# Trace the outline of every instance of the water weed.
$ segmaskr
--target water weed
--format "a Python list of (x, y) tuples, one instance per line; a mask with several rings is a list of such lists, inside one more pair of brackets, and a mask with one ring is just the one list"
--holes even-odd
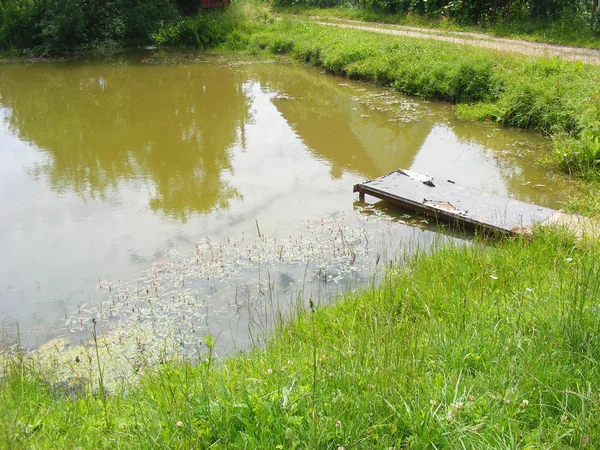
[(155, 262), (140, 278), (133, 280), (98, 280), (97, 293), (87, 304), (80, 303), (74, 311), (65, 315), (65, 333), (38, 348), (29, 357), (37, 365), (53, 372), (53, 383), (87, 385), (103, 399), (106, 392), (114, 392), (136, 384), (148, 368), (174, 360), (198, 360), (210, 348), (210, 360), (254, 345), (262, 346), (273, 330), (307, 307), (309, 300), (315, 305), (329, 303), (344, 291), (369, 282), (377, 271), (398, 258), (397, 249), (408, 251), (416, 245), (414, 241), (426, 242), (430, 239), (451, 239), (413, 227), (399, 226), (398, 222), (389, 220), (379, 210), (371, 209), (369, 214), (329, 217), (303, 223), (290, 236), (277, 238), (261, 232), (258, 226), (255, 235), (231, 236), (222, 243), (207, 237), (188, 250), (174, 249)]

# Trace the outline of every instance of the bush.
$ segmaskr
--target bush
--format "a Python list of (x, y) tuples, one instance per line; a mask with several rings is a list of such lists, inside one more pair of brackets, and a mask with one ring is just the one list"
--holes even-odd
[(124, 19), (126, 26), (124, 34), (124, 42), (131, 44), (147, 44), (151, 42), (153, 35), (165, 26), (178, 18), (179, 14), (173, 5), (169, 0), (119, 0), (115, 3), (120, 15)]
[(460, 64), (454, 75), (450, 84), (451, 94), (455, 102), (466, 102), (481, 101), (490, 99), (497, 87), (493, 79), (492, 63), (475, 61)]
[(146, 44), (151, 42), (151, 36), (166, 24), (178, 17), (178, 13), (169, 0), (115, 0), (109, 1), (93, 0), (6, 0), (0, 6), (0, 49), (4, 50), (17, 49), (23, 53), (42, 55), (55, 55), (102, 46), (106, 42), (116, 42), (121, 45)]
[[(173, 21), (168, 25), (159, 29), (153, 36), (154, 44), (161, 46), (205, 48), (225, 43), (228, 48), (239, 50), (248, 46), (251, 40), (250, 35), (259, 28), (262, 23), (271, 23), (271, 18), (264, 3), (248, 1), (234, 3), (226, 9), (202, 11), (193, 17), (184, 17)], [(283, 53), (290, 50), (289, 45), (280, 48), (273, 44), (274, 53)], [(266, 48), (270, 44), (266, 42), (262, 48)]]
[(18, 1), (0, 2), (0, 48), (5, 49), (13, 49), (11, 48), (24, 49), (33, 48), (41, 42), (37, 35), (39, 33), (38, 24), (41, 18), (41, 12), (37, 2), (33, 0), (24, 0)]
[(220, 44), (225, 41), (229, 33), (233, 30), (233, 26), (227, 19), (224, 13), (219, 11), (214, 12), (201, 13), (194, 17), (187, 17), (179, 20), (162, 29), (154, 35), (153, 39), (156, 44), (162, 46), (189, 47), (204, 48)]

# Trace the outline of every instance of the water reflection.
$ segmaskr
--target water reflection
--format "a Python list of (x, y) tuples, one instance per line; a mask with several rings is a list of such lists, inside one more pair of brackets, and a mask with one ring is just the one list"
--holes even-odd
[[(286, 94), (274, 100), (275, 105), (312, 153), (331, 164), (331, 175), (337, 179), (345, 171), (356, 172), (369, 179), (390, 172), (390, 168), (409, 167), (415, 155), (425, 140), (435, 121), (413, 119), (422, 115), (416, 110), (416, 105), (408, 100), (390, 99), (377, 92), (376, 97), (369, 99), (369, 92), (365, 93), (366, 89), (350, 85), (341, 79), (333, 77), (315, 77), (314, 72), (283, 66), (273, 74), (261, 73), (260, 80), (269, 87)], [(394, 113), (401, 115), (403, 121), (400, 127)], [(374, 101), (376, 109), (371, 109), (368, 100)]]
[(418, 102), (392, 93), (350, 83), (338, 77), (315, 77), (315, 72), (292, 66), (279, 66), (275, 70), (259, 71), (259, 78), (262, 84), (284, 94), (274, 99), (274, 103), (292, 128), (315, 156), (328, 162), (331, 167), (331, 175), (336, 178), (346, 171), (357, 173), (367, 179), (375, 178), (398, 168), (406, 168), (444, 179), (451, 179), (466, 186), (547, 206), (557, 206), (560, 195), (548, 187), (549, 178), (556, 189), (565, 189), (564, 180), (551, 175), (535, 166), (536, 157), (548, 144), (542, 137), (518, 130), (502, 129), (489, 124), (456, 121), (450, 105), (427, 102)]
[[(176, 66), (146, 65), (124, 60), (107, 64), (73, 62), (59, 65), (6, 66), (0, 75), (2, 104), (8, 111), (9, 128), (23, 140), (33, 143), (50, 158), (32, 169), (33, 175), (45, 175), (56, 192), (74, 191), (85, 197), (101, 198), (118, 189), (118, 181), (135, 180), (150, 184), (152, 191), (150, 209), (184, 220), (190, 215), (227, 207), (231, 199), (242, 196), (232, 173), (232, 148), (242, 143), (251, 114), (252, 82), (258, 81), (263, 90), (279, 93), (272, 101), (291, 129), (314, 156), (330, 165), (330, 177), (339, 178), (347, 171), (371, 179), (400, 167), (424, 172), (435, 177), (451, 178), (463, 184), (548, 205), (555, 205), (555, 194), (531, 186), (541, 184), (546, 175), (527, 161), (503, 160), (510, 145), (523, 139), (517, 132), (476, 124), (455, 122), (449, 109), (441, 105), (418, 103), (368, 88), (351, 85), (337, 78), (319, 76), (303, 67), (268, 64), (230, 68), (209, 64)], [(261, 133), (270, 134), (273, 130), (263, 129)]]
[(9, 121), (10, 129), (22, 139), (33, 143), (51, 158), (34, 169), (34, 174), (45, 174), (55, 191), (73, 190), (85, 197), (105, 197), (108, 191), (117, 189), (119, 181), (133, 179), (151, 183), (154, 193), (150, 202), (151, 209), (185, 220), (188, 215), (226, 207), (231, 198), (240, 194), (222, 179), (222, 171), (231, 171), (231, 148), (242, 137), (245, 124), (249, 118), (249, 99), (244, 90), (244, 78), (235, 72), (208, 65), (201, 70), (188, 67), (154, 67), (125, 64), (107, 66), (74, 62), (59, 66), (38, 65), (30, 67), (7, 66), (0, 75), (3, 106), (10, 108)]

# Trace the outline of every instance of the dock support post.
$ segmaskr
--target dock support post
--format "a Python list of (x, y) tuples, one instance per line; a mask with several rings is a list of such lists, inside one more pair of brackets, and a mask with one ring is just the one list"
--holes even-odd
[(354, 185), (353, 190), (354, 193), (358, 192), (359, 194), (359, 200), (360, 202), (364, 202), (365, 198), (365, 194), (363, 190), (361, 188), (359, 184), (355, 184), (357, 185)]

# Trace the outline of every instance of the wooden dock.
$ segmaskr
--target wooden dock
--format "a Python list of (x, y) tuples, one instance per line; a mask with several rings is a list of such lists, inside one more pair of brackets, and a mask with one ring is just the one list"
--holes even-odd
[(358, 192), (360, 200), (364, 201), (365, 194), (396, 204), (406, 209), (463, 226), (505, 234), (520, 234), (530, 232), (535, 224), (557, 223), (557, 217), (563, 217), (564, 213), (551, 209), (497, 195), (487, 193), (455, 184), (452, 180), (433, 179), (427, 176), (400, 169), (385, 176), (354, 186), (354, 192)]

